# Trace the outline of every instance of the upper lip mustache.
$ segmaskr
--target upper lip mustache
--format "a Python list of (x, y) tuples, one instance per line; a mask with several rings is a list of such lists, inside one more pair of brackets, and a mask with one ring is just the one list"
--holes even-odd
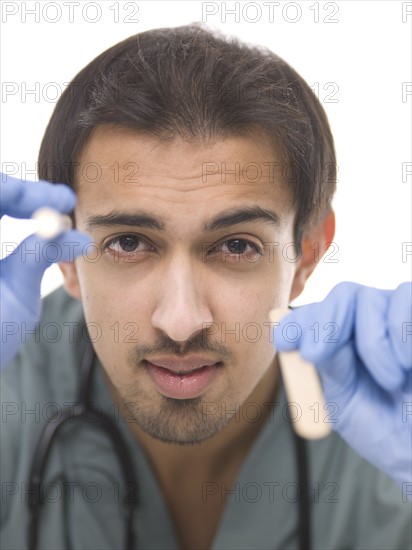
[(156, 366), (161, 367), (176, 373), (187, 373), (201, 368), (205, 366), (210, 366), (219, 362), (207, 356), (193, 355), (184, 357), (168, 356), (157, 357), (146, 360)]

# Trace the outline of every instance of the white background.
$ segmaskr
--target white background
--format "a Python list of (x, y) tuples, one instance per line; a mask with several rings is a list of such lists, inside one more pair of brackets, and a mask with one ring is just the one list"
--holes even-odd
[[(37, 178), (33, 173), (42, 136), (56, 102), (56, 91), (65, 87), (86, 64), (104, 50), (130, 35), (156, 27), (176, 26), (202, 20), (206, 25), (255, 44), (267, 46), (293, 66), (311, 86), (315, 86), (328, 116), (335, 139), (339, 169), (338, 191), (334, 203), (337, 219), (335, 263), (320, 262), (297, 304), (323, 299), (331, 288), (340, 281), (349, 280), (376, 287), (393, 288), (411, 277), (412, 255), (402, 256), (402, 243), (411, 243), (411, 175), (402, 177), (403, 164), (411, 161), (411, 113), (412, 95), (403, 96), (411, 86), (411, 36), (412, 2), (393, 1), (267, 2), (135, 1), (58, 1), (23, 2), (2, 0), (1, 5), (2, 15), (1, 64), (2, 95), (1, 102), (1, 165), (4, 172), (17, 165), (16, 177)], [(2, 244), (21, 240), (28, 232), (25, 222), (6, 219), (1, 222)], [(43, 295), (61, 284), (59, 269), (54, 266), (46, 272), (42, 287)], [(224, 11), (237, 9), (237, 15)]]

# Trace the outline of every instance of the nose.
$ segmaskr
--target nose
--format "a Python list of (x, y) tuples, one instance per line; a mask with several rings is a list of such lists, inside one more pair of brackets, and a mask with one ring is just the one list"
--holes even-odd
[(184, 259), (180, 257), (173, 260), (162, 274), (162, 278), (157, 291), (157, 299), (156, 306), (151, 319), (152, 326), (162, 331), (170, 338), (177, 342), (182, 343), (192, 338), (200, 331), (206, 328), (213, 320), (212, 314), (206, 303), (204, 293), (205, 289), (199, 271), (196, 274), (190, 259)]

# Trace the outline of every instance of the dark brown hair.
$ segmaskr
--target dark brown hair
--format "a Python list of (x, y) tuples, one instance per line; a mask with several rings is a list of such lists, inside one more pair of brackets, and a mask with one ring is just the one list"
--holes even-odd
[(58, 102), (46, 130), (39, 153), (39, 178), (54, 182), (64, 182), (75, 188), (76, 163), (90, 133), (96, 126), (106, 124), (129, 128), (166, 140), (180, 136), (188, 140), (214, 140), (247, 133), (258, 127), (276, 147), (275, 153), (287, 162), (287, 182), (296, 212), (295, 237), (299, 245), (302, 231), (328, 213), (336, 185), (336, 163), (333, 139), (325, 112), (310, 87), (288, 64), (272, 52), (262, 47), (247, 45), (234, 38), (226, 38), (195, 23), (181, 27), (155, 29), (132, 36), (105, 51), (85, 67), (67, 87)]

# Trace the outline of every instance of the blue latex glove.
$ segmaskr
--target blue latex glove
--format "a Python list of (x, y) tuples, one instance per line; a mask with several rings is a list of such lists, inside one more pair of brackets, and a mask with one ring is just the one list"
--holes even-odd
[[(30, 337), (30, 331), (34, 329), (40, 318), (41, 310), (40, 286), (44, 271), (55, 261), (71, 261), (82, 252), (84, 246), (91, 242), (89, 236), (74, 230), (63, 232), (55, 239), (43, 239), (34, 234), (25, 239), (14, 251), (1, 261), (1, 315), (2, 333), (0, 366), (3, 366), (14, 357), (25, 340)], [(7, 215), (18, 218), (30, 218), (34, 211), (43, 206), (49, 206), (63, 213), (70, 212), (74, 207), (76, 199), (75, 194), (69, 187), (63, 184), (51, 184), (45, 181), (35, 182), (25, 182), (0, 173), (1, 198), (0, 215)]]
[(274, 332), (274, 345), (278, 351), (298, 350), (303, 358), (315, 364), (321, 376), (329, 418), (334, 430), (340, 434), (355, 451), (395, 480), (402, 487), (405, 497), (412, 494), (412, 283), (403, 283), (394, 291), (380, 290), (353, 283), (341, 283), (334, 288), (324, 301), (300, 307), (282, 319)]

